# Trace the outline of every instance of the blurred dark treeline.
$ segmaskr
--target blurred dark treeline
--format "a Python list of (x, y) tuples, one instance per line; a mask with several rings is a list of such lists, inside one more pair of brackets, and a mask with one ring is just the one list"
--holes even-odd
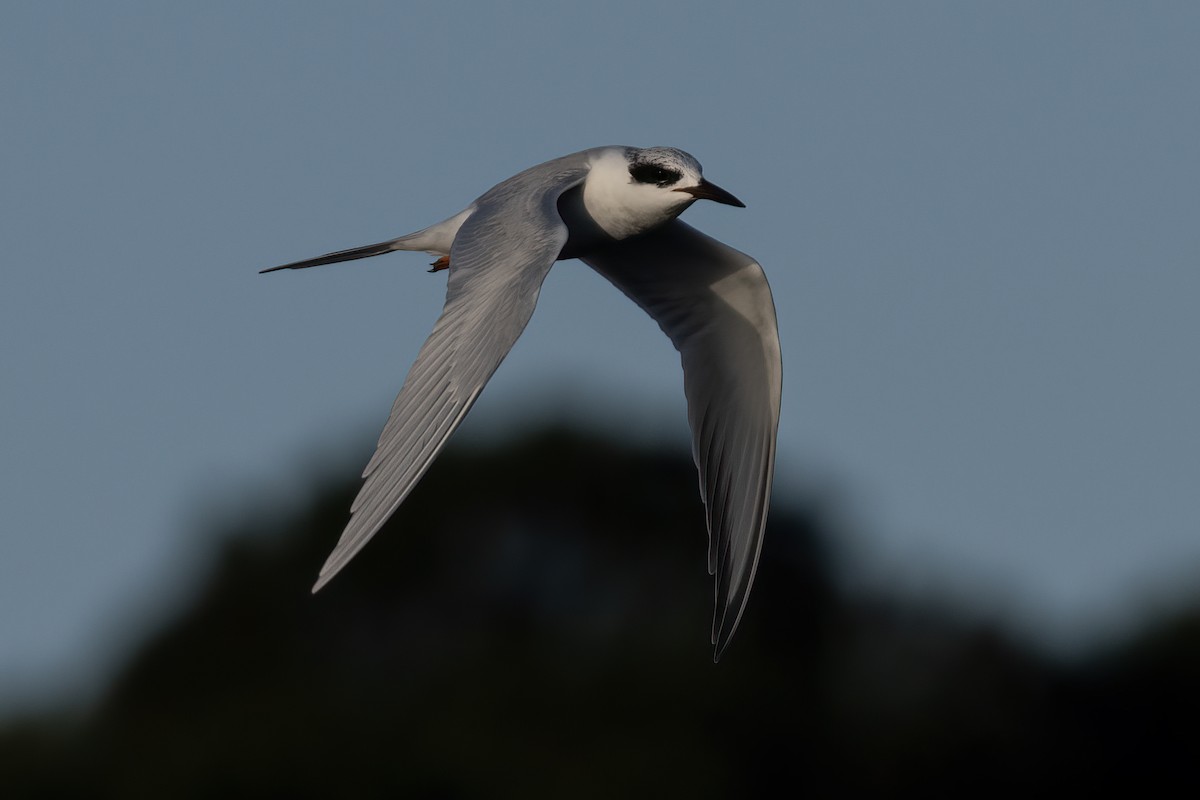
[(906, 599), (853, 597), (834, 584), (825, 546), (831, 534), (820, 509), (799, 507), (779, 485), (758, 581), (740, 631), (722, 662), (714, 666), (708, 641), (712, 596), (695, 474), (687, 454), (630, 448), (593, 436), (556, 428), (484, 452), (456, 449), (446, 453), (385, 530), (325, 591), (310, 596), (311, 581), (342, 529), (358, 480), (319, 489), (306, 509), (232, 526), (206, 587), (184, 612), (144, 641), (94, 708), (81, 713), (21, 719), (0, 727), (0, 789), (6, 797), (170, 798), (249, 794), (295, 797), (680, 797), (829, 796), (855, 790), (885, 797), (920, 790), (958, 796), (1093, 790), (1196, 789), (1200, 748), (1200, 613), (1162, 620), (1122, 645), (1064, 665), (991, 627)]

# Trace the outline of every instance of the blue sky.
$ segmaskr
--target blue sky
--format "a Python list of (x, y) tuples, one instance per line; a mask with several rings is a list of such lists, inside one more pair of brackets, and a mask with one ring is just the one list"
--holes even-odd
[[(357, 470), (441, 304), (445, 277), (427, 275), (421, 254), (405, 254), (294, 274), (257, 275), (259, 268), (407, 233), (450, 215), (499, 180), (548, 158), (599, 144), (673, 145), (697, 155), (710, 178), (745, 200), (746, 210), (699, 203), (686, 220), (760, 259), (774, 287), (786, 361), (778, 501), (828, 496), (846, 523), (843, 549), (853, 582), (947, 596), (1062, 648), (1107, 635), (1153, 606), (1193, 597), (1200, 573), (1200, 374), (1195, 365), (1200, 332), (1200, 7), (1186, 3), (840, 3), (772, 5), (618, 2), (571, 9), (555, 3), (216, 3), (194, 6), (115, 2), (102, 4), (6, 3), (0, 11), (0, 229), (5, 253), (0, 289), (0, 494), (6, 525), (0, 562), (0, 709), (85, 689), (143, 623), (178, 602), (208, 551), (203, 521), (298, 499), (316, 476)], [(552, 270), (533, 321), (457, 438), (483, 440), (552, 416), (571, 416), (687, 445), (678, 359), (649, 318), (576, 261)]]

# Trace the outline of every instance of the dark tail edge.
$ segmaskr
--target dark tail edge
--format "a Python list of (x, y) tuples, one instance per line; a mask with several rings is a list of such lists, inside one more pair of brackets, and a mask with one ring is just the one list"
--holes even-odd
[(261, 274), (287, 269), (300, 269), (376, 256), (393, 251), (393, 240), (329, 253), (315, 258), (303, 260), (260, 270)]

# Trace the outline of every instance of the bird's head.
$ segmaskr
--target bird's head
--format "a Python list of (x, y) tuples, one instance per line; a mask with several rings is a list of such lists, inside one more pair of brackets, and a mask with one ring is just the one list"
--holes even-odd
[(607, 148), (593, 159), (591, 168), (584, 185), (584, 201), (589, 214), (610, 235), (619, 240), (646, 231), (672, 220), (699, 198), (739, 207), (745, 205), (730, 193), (704, 179), (700, 163), (689, 154), (676, 148), (661, 147), (641, 148)]

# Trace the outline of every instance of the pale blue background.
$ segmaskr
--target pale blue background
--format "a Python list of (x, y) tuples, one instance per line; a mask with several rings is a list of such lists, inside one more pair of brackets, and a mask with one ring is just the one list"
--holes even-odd
[[(0, 708), (15, 708), (88, 690), (134, 635), (180, 600), (213, 550), (199, 535), (209, 520), (272, 509), (304, 495), (315, 477), (357, 470), (441, 304), (445, 277), (425, 275), (423, 256), (405, 254), (300, 273), (258, 276), (259, 268), (399, 235), (450, 215), (497, 181), (535, 162), (597, 144), (678, 145), (699, 157), (709, 177), (745, 200), (745, 210), (700, 203), (686, 219), (761, 260), (775, 288), (786, 361), (779, 500), (824, 498), (842, 519), (841, 562), (855, 584), (916, 591), (1007, 622), (1062, 651), (1115, 634), (1146, 610), (1194, 598), (1200, 575), (1200, 382), (1196, 352), (1200, 336), (1200, 6), (1193, 3), (594, 3), (438, 3), (5, 3), (0, 10), (0, 377), (0, 519)], [(531, 326), (482, 399), (457, 441), (487, 439), (562, 414), (687, 446), (677, 357), (649, 319), (576, 261), (553, 271)]]

